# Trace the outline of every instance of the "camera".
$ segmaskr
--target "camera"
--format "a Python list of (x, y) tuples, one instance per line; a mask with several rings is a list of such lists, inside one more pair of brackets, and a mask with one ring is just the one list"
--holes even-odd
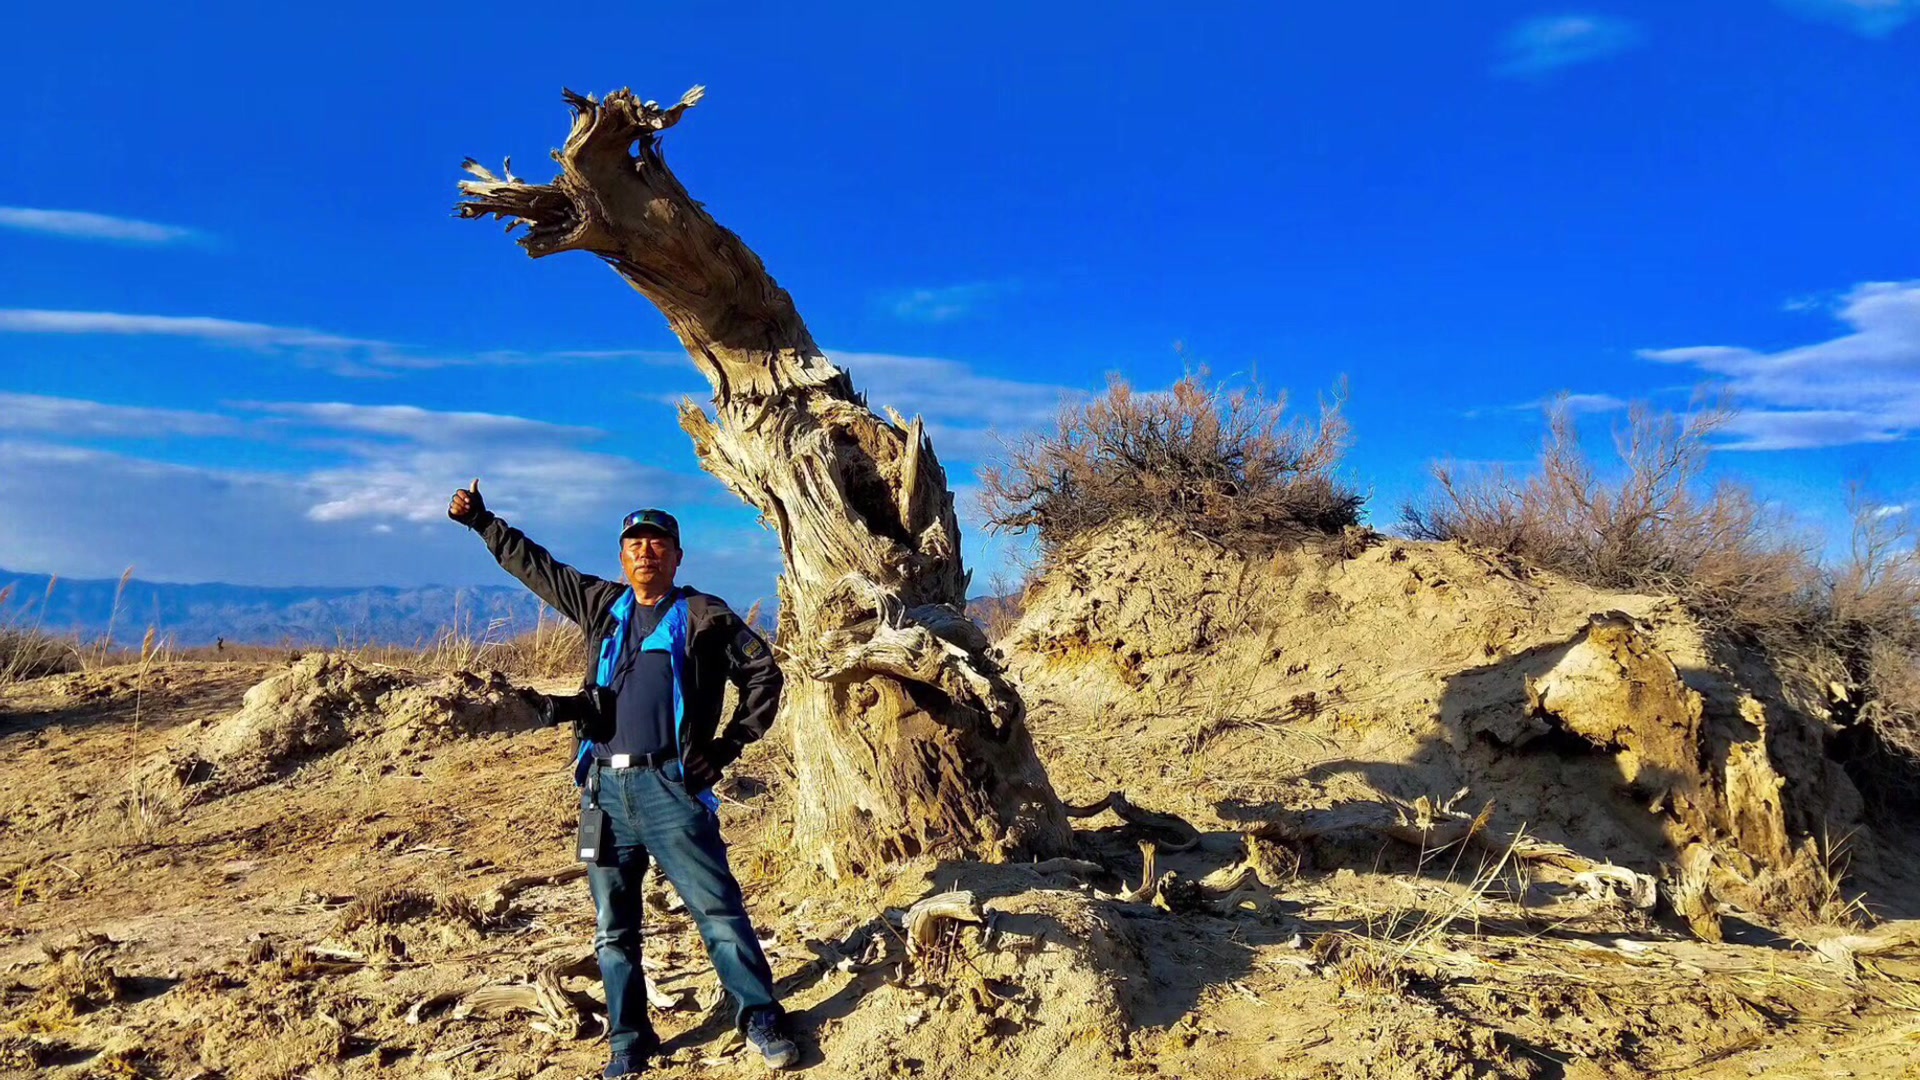
[(614, 693), (610, 688), (595, 685), (587, 687), (575, 694), (559, 696), (545, 695), (542, 705), (542, 717), (549, 726), (570, 725), (576, 740), (583, 742), (607, 742), (612, 738), (615, 728)]

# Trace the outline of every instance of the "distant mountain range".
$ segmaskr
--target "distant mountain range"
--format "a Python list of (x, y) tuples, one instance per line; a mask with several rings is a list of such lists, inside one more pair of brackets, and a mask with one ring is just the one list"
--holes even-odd
[(219, 583), (173, 584), (129, 580), (122, 592), (119, 580), (58, 579), (49, 594), (49, 576), (0, 570), (0, 590), (12, 589), (0, 607), (0, 627), (36, 626), (51, 634), (96, 640), (112, 628), (115, 639), (136, 644), (151, 626), (179, 647), (213, 644), (220, 637), (233, 644), (292, 645), (425, 645), (455, 626), (468, 635), (504, 638), (534, 628), (540, 602), (518, 585), (336, 588), (239, 586)]

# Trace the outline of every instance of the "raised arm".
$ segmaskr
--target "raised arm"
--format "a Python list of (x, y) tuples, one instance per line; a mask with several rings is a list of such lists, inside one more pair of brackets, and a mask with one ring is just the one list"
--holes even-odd
[(449, 504), (448, 516), (478, 533), (500, 565), (564, 617), (585, 629), (601, 613), (594, 594), (612, 583), (580, 571), (554, 558), (546, 549), (486, 509), (479, 490), (479, 479), (475, 479), (470, 489), (456, 491)]

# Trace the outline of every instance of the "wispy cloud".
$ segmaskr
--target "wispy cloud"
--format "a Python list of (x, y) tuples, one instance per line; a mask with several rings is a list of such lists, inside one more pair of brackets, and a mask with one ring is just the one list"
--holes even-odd
[(45, 434), (69, 437), (123, 437), (156, 438), (174, 435), (207, 436), (234, 434), (240, 427), (232, 417), (202, 412), (110, 404), (96, 401), (4, 392), (0, 392), (0, 432)]
[(82, 211), (0, 206), (0, 228), (78, 239), (142, 245), (165, 245), (204, 239), (204, 235), (195, 229)]
[(401, 439), (428, 445), (465, 445), (513, 442), (517, 444), (591, 441), (603, 438), (606, 433), (595, 428), (556, 424), (517, 416), (479, 412), (435, 411), (411, 405), (372, 405), (331, 402), (235, 402), (234, 407), (293, 423), (334, 431), (359, 433)]
[(1493, 70), (1497, 76), (1522, 78), (1541, 76), (1556, 69), (1597, 60), (1631, 49), (1642, 42), (1642, 34), (1634, 23), (1613, 17), (1587, 14), (1562, 14), (1528, 19), (1515, 26), (1502, 41), (1500, 59)]
[(1758, 450), (1800, 449), (1902, 440), (1920, 430), (1920, 281), (1862, 283), (1843, 295), (1836, 316), (1850, 331), (1828, 340), (1771, 353), (1735, 346), (1705, 346), (1644, 350), (1639, 355), (1658, 362), (1683, 365), (1724, 381), (1744, 409), (1728, 429), (1738, 438), (1731, 449)]
[(1781, 7), (1805, 17), (1842, 26), (1868, 38), (1883, 38), (1920, 15), (1920, 0), (1777, 0)]
[(997, 439), (1053, 425), (1062, 401), (1085, 394), (1083, 390), (1058, 384), (1020, 381), (981, 374), (968, 365), (954, 360), (881, 354), (845, 352), (833, 354), (833, 359), (850, 373), (854, 381), (876, 408), (890, 406), (907, 416), (923, 414), (943, 462), (979, 462), (995, 456), (999, 449)]
[(889, 308), (897, 318), (914, 322), (947, 322), (977, 314), (995, 299), (1015, 290), (1018, 284), (1011, 281), (960, 284), (940, 287), (923, 287), (896, 294), (889, 298)]
[[(878, 412), (891, 408), (907, 418), (921, 415), (943, 464), (980, 463), (999, 455), (1001, 440), (1054, 425), (1061, 403), (1086, 396), (1085, 389), (1058, 384), (1023, 381), (982, 374), (966, 363), (949, 359), (829, 350), (829, 357), (852, 376), (855, 387)], [(674, 406), (689, 398), (700, 404), (708, 397), (705, 389), (665, 390), (636, 395), (639, 399)]]
[(1469, 409), (1463, 415), (1470, 420), (1493, 414), (1508, 413), (1537, 413), (1557, 405), (1562, 405), (1575, 415), (1594, 414), (1622, 410), (1628, 407), (1629, 402), (1613, 395), (1601, 393), (1565, 393), (1498, 407)]
[[(237, 580), (269, 584), (419, 583), (491, 578), (490, 559), (444, 517), (448, 494), (478, 474), (490, 506), (558, 547), (612, 556), (612, 524), (636, 503), (686, 507), (727, 505), (725, 493), (702, 474), (677, 472), (592, 448), (603, 432), (514, 416), (440, 411), (402, 405), (265, 402), (229, 404), (237, 416), (117, 405), (103, 402), (12, 394), (0, 398), (0, 546), (12, 568), (41, 568), (76, 574), (116, 573), (130, 563), (161, 580)], [(169, 452), (197, 437), (251, 438), (268, 451), (293, 443), (303, 450), (296, 468), (206, 466), (76, 443), (90, 437), (141, 434), (167, 433)], [(766, 566), (766, 551), (742, 539), (739, 552), (711, 555), (699, 564), (735, 575)], [(771, 582), (768, 573), (719, 583), (750, 596)], [(126, 528), (124, 494), (140, 493), (139, 528)]]
[(654, 366), (677, 361), (682, 358), (658, 350), (564, 350), (533, 352), (494, 350), (471, 353), (438, 352), (395, 342), (309, 329), (205, 316), (182, 316), (93, 311), (30, 309), (0, 309), (0, 333), (180, 338), (283, 357), (339, 375), (354, 377), (389, 376), (406, 371), (476, 366), (515, 366), (636, 359)]

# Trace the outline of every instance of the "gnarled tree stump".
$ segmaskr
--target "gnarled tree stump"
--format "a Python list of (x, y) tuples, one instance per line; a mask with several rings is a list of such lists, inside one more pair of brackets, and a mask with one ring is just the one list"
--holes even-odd
[(518, 242), (535, 258), (575, 249), (599, 255), (660, 310), (712, 385), (714, 415), (684, 403), (680, 416), (704, 466), (758, 511), (780, 537), (786, 569), (779, 584), (781, 664), (789, 677), (780, 720), (791, 741), (798, 775), (798, 846), (834, 877), (921, 853), (1002, 857), (1017, 852), (1049, 855), (1065, 847), (1069, 829), (1025, 726), (1023, 705), (964, 609), (966, 584), (952, 494), (921, 421), (875, 415), (845, 373), (820, 352), (787, 294), (751, 250), (693, 199), (663, 161), (659, 139), (704, 93), (697, 86), (667, 109), (622, 90), (601, 100), (566, 92), (575, 117), (552, 183), (536, 185), (468, 163), (459, 216), (500, 218), (528, 228)]

